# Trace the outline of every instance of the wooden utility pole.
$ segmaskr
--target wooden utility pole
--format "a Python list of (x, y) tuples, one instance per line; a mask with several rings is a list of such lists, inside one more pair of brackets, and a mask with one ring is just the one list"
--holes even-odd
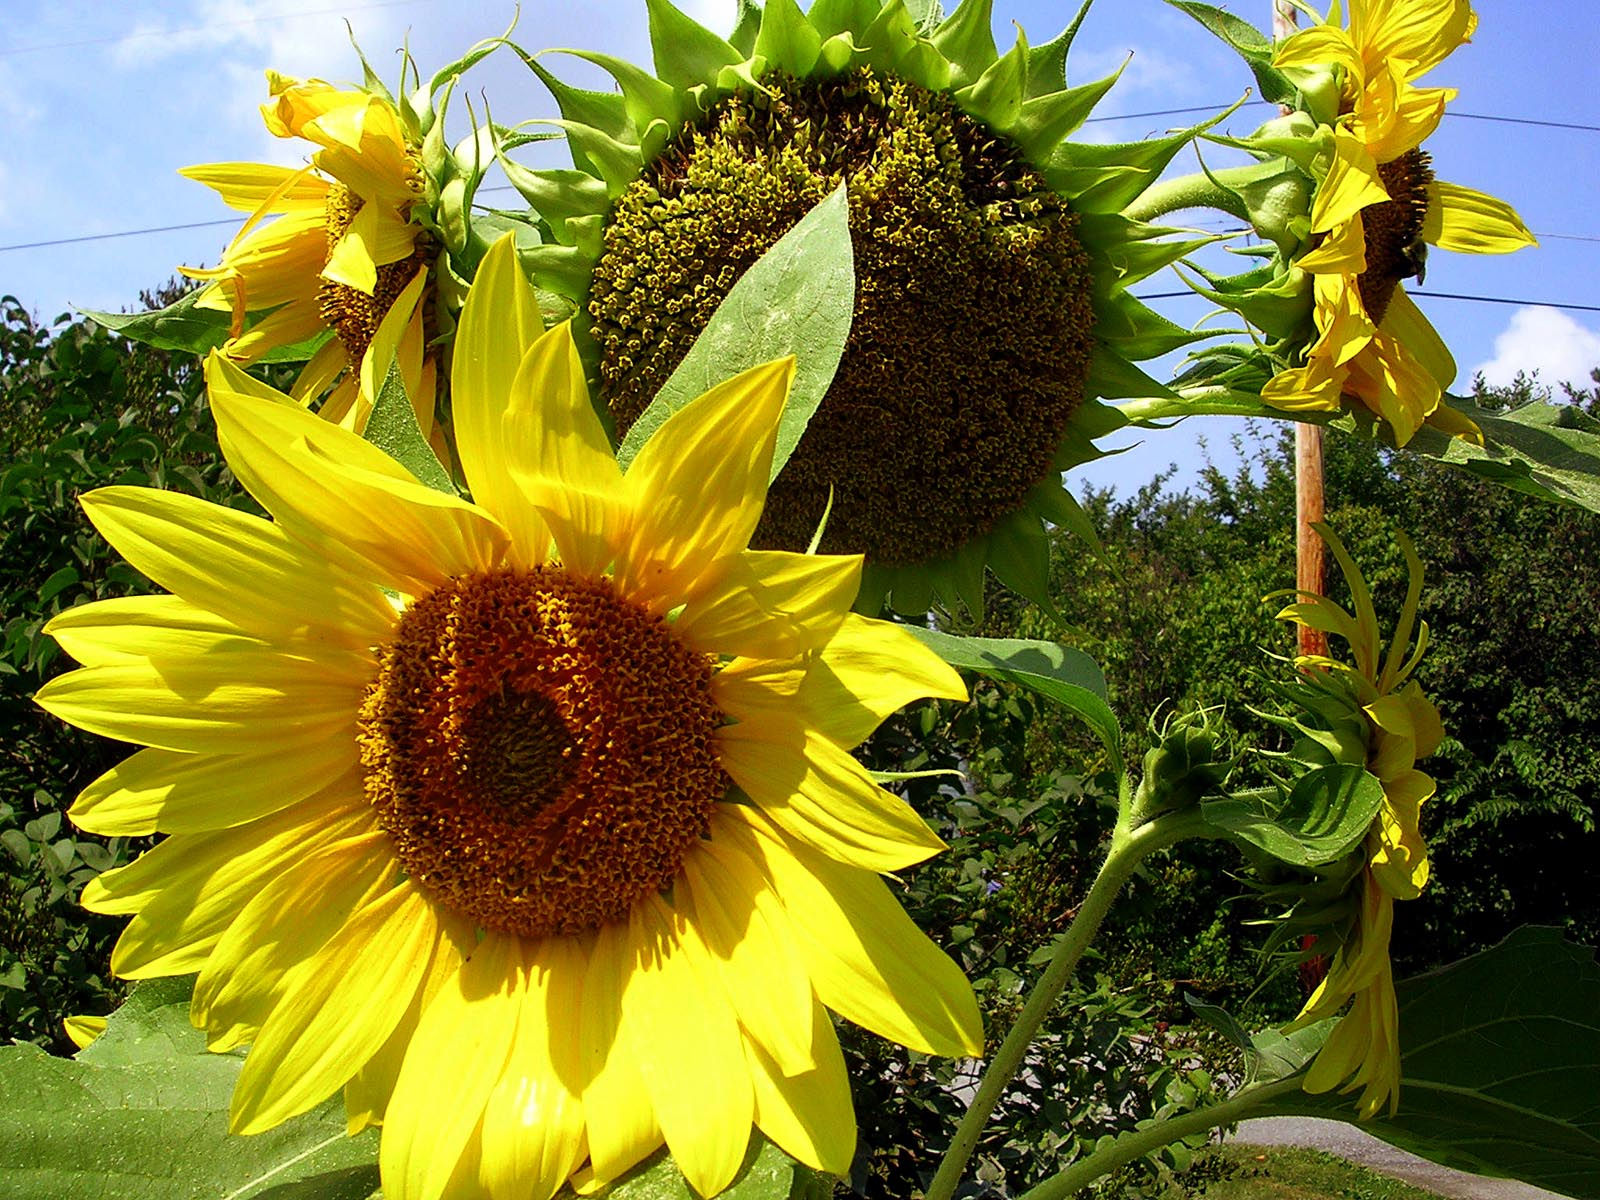
[[(1296, 477), (1296, 586), (1303, 593), (1322, 594), (1326, 589), (1325, 545), (1311, 526), (1324, 518), (1323, 432), (1321, 426), (1301, 421), (1295, 427)], [(1297, 11), (1289, 0), (1271, 0), (1273, 41), (1279, 42), (1293, 34), (1297, 24)], [(1297, 629), (1299, 653), (1303, 655), (1326, 655), (1328, 651), (1327, 637), (1320, 631), (1301, 626)]]

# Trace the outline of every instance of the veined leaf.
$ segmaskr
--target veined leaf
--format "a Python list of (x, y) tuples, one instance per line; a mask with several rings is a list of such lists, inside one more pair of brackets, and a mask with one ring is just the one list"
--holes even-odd
[(1405, 448), (1466, 470), (1475, 475), (1547, 501), (1566, 502), (1600, 513), (1600, 422), (1573, 405), (1529, 404), (1503, 414), (1481, 409), (1464, 400), (1451, 397), (1450, 406), (1478, 424), (1487, 445), (1482, 448), (1427, 427), (1418, 430)]
[[(83, 316), (112, 331), (157, 349), (186, 352), (201, 356), (228, 341), (230, 314), (226, 311), (198, 307), (196, 301), (205, 289), (200, 287), (165, 308), (141, 313), (123, 314), (84, 309), (78, 310)], [(261, 362), (294, 362), (308, 360), (332, 333), (325, 332), (306, 341), (274, 349), (263, 356)], [(259, 312), (246, 321), (246, 328), (267, 314)]]
[(617, 456), (624, 470), (652, 434), (676, 411), (715, 385), (752, 367), (793, 354), (797, 359), (794, 381), (780, 423), (772, 469), (774, 479), (798, 443), (810, 419), (831, 384), (848, 338), (854, 305), (855, 281), (846, 196), (842, 185), (808, 213), (735, 283), (683, 360), (625, 436)]
[[(1563, 941), (1560, 930), (1525, 926), (1492, 949), (1398, 985), (1401, 1068), (1400, 1111), (1360, 1123), (1369, 1133), (1433, 1161), (1472, 1172), (1519, 1179), (1582, 1200), (1600, 1200), (1600, 968), (1592, 949)], [(1251, 1115), (1309, 1115), (1354, 1121), (1349, 1095), (1290, 1094), (1273, 1099)]]
[[(719, 1195), (719, 1200), (825, 1200), (832, 1195), (832, 1179), (799, 1163), (753, 1131), (750, 1147), (735, 1181)], [(648, 1159), (625, 1178), (590, 1195), (595, 1200), (700, 1200), (664, 1149)], [(566, 1200), (574, 1194), (564, 1189), (560, 1194), (561, 1200)]]
[(1278, 103), (1292, 101), (1296, 89), (1283, 74), (1272, 66), (1273, 49), (1271, 41), (1248, 21), (1224, 10), (1197, 0), (1167, 0), (1175, 7), (1187, 13), (1238, 53), (1255, 75), (1263, 99)]
[(453, 496), (458, 494), (449, 474), (423, 435), (397, 363), (391, 362), (363, 434), (366, 440), (386, 452), (426, 486)]
[(1311, 770), (1299, 778), (1281, 809), (1275, 813), (1266, 808), (1259, 795), (1245, 794), (1203, 800), (1200, 806), (1205, 822), (1226, 835), (1249, 844), (1288, 864), (1303, 867), (1320, 866), (1337, 860), (1354, 848), (1366, 834), (1384, 799), (1381, 782), (1358, 765), (1335, 764)]
[(1119, 723), (1106, 701), (1105, 679), (1097, 664), (1085, 653), (1047, 641), (962, 637), (909, 624), (905, 628), (952, 666), (973, 671), (993, 679), (1021, 685), (1064, 706), (1088, 723), (1104, 744), (1119, 779), (1125, 774)]
[(243, 1061), (238, 1055), (207, 1053), (202, 1035), (187, 1020), (190, 979), (152, 981), (138, 985), (127, 1003), (109, 1018), (106, 1032), (74, 1059), (53, 1058), (29, 1044), (0, 1048), (0, 1193), (12, 1200), (217, 1200), (274, 1200), (292, 1195), (298, 1200), (367, 1200), (378, 1187), (376, 1133), (347, 1137), (341, 1097), (257, 1137), (228, 1135), (227, 1105)]

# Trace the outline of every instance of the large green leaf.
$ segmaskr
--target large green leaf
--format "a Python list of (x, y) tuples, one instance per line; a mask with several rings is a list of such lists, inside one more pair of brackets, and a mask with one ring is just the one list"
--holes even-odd
[(854, 305), (855, 281), (846, 196), (842, 185), (803, 218), (736, 282), (683, 360), (625, 436), (617, 455), (623, 469), (668, 417), (713, 386), (749, 368), (790, 355), (797, 359), (793, 385), (780, 424), (772, 469), (775, 478), (794, 449), (832, 381), (848, 337)]
[(1563, 502), (1600, 512), (1600, 422), (1573, 405), (1530, 404), (1502, 414), (1479, 408), (1467, 401), (1451, 397), (1450, 406), (1477, 422), (1485, 437), (1485, 448), (1425, 427), (1417, 432), (1405, 448), (1462, 468), (1478, 476), (1543, 500)]
[[(753, 1134), (744, 1162), (734, 1182), (719, 1195), (719, 1200), (825, 1200), (832, 1195), (832, 1178), (800, 1164), (758, 1134)], [(700, 1200), (663, 1149), (623, 1179), (591, 1195), (599, 1200)], [(560, 1197), (570, 1197), (572, 1192), (564, 1190)]]
[(342, 1101), (337, 1098), (264, 1134), (247, 1137), (227, 1135), (227, 1107), (243, 1058), (205, 1052), (202, 1036), (187, 1021), (189, 979), (140, 983), (127, 1003), (110, 1018), (106, 1032), (74, 1060), (53, 1058), (30, 1044), (0, 1048), (0, 1195), (17, 1200), (363, 1200), (378, 1187), (376, 1133), (347, 1137)]
[[(1458, 1169), (1519, 1179), (1582, 1200), (1600, 1200), (1600, 969), (1592, 949), (1564, 942), (1559, 930), (1525, 926), (1491, 949), (1398, 986), (1402, 1076), (1399, 1113), (1361, 1123), (1368, 1132), (1423, 1157)], [(1354, 1120), (1350, 1098), (1336, 1093), (1322, 1096), (1291, 1094), (1273, 1100), (1253, 1114), (1309, 1115)]]
[[(165, 308), (141, 313), (123, 314), (84, 309), (79, 310), (83, 316), (112, 331), (157, 349), (186, 352), (203, 355), (227, 342), (231, 317), (227, 311), (197, 307), (196, 301), (205, 289), (196, 289)], [(262, 362), (294, 362), (307, 360), (329, 335), (325, 332), (307, 341), (274, 349), (260, 358)], [(246, 327), (268, 314), (253, 314)]]
[(908, 624), (905, 628), (954, 667), (975, 671), (992, 679), (1021, 685), (1066, 707), (1088, 723), (1101, 739), (1119, 779), (1125, 774), (1119, 723), (1107, 703), (1104, 677), (1098, 665), (1085, 653), (1050, 642), (1036, 640), (963, 637)]
[(1201, 812), (1207, 824), (1225, 835), (1253, 846), (1288, 864), (1303, 867), (1320, 866), (1337, 860), (1354, 848), (1366, 834), (1385, 796), (1380, 782), (1360, 766), (1337, 764), (1313, 769), (1298, 779), (1283, 806), (1274, 812), (1266, 803), (1270, 793), (1245, 793), (1201, 801)]

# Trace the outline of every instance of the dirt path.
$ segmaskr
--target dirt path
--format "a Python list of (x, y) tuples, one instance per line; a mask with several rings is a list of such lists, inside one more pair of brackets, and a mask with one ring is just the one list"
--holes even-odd
[(1231, 1140), (1243, 1144), (1301, 1147), (1326, 1151), (1380, 1173), (1419, 1186), (1451, 1200), (1566, 1200), (1557, 1194), (1522, 1182), (1479, 1176), (1443, 1167), (1394, 1147), (1345, 1122), (1300, 1117), (1274, 1117), (1245, 1121)]

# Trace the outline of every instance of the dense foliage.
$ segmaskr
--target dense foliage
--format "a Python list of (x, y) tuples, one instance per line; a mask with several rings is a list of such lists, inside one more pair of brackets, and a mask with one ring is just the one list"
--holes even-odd
[(0, 755), (0, 1037), (69, 1050), (60, 1021), (69, 1014), (106, 1012), (123, 993), (106, 970), (109, 948), (122, 921), (86, 914), (75, 902), (86, 879), (131, 857), (141, 846), (80, 836), (62, 817), (78, 790), (127, 754), (127, 748), (57, 722), (32, 705), (32, 693), (67, 664), (41, 626), (55, 613), (84, 601), (149, 591), (150, 584), (115, 556), (85, 519), (76, 499), (85, 490), (112, 484), (140, 484), (182, 490), (226, 503), (236, 490), (222, 465), (193, 359), (134, 346), (85, 321), (60, 318), (51, 326), (38, 322), (11, 297), (0, 298), (0, 577), (4, 643), (0, 656), (0, 726), (7, 732)]

